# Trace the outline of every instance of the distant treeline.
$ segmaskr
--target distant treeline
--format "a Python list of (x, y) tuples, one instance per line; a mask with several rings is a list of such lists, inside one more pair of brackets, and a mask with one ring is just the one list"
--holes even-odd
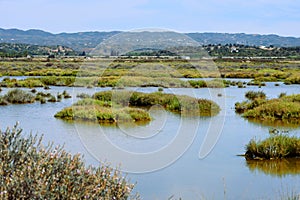
[(166, 50), (150, 50), (148, 49), (144, 51), (143, 50), (139, 50), (125, 54), (131, 56), (174, 56), (178, 55), (179, 56), (202, 57), (206, 57), (208, 56), (221, 58), (226, 57), (277, 57), (296, 58), (300, 58), (300, 46), (296, 47), (286, 47), (264, 46), (253, 46), (238, 44), (224, 44), (226, 45), (218, 44), (211, 44), (207, 45), (203, 45), (198, 47), (173, 47)]
[[(204, 45), (197, 47), (173, 47), (165, 50), (159, 49), (139, 49), (135, 51), (129, 52), (124, 56), (154, 56), (158, 57), (165, 56), (177, 56), (204, 57), (208, 57), (208, 56), (220, 58), (229, 57), (282, 57), (300, 59), (300, 46), (296, 47), (286, 47), (264, 46), (253, 46), (238, 44), (210, 44), (208, 45)], [(79, 52), (67, 47), (59, 45), (55, 46), (43, 46), (27, 44), (0, 43), (0, 57), (7, 57), (12, 58), (32, 56), (47, 56), (51, 57), (62, 56), (87, 56), (86, 52)], [(112, 51), (111, 56), (119, 56), (117, 51)]]
[(27, 44), (22, 44), (4, 43), (0, 43), (0, 57), (8, 57), (15, 58), (19, 57), (36, 56), (77, 56), (81, 54), (83, 54), (77, 52), (70, 48), (63, 46), (59, 45), (55, 46), (43, 46)]
[(296, 58), (300, 58), (300, 46), (296, 47), (277, 47), (270, 45), (272, 46), (253, 46), (238, 44), (230, 44), (222, 45), (218, 44), (220, 45), (206, 45), (202, 47), (208, 52), (210, 56), (219, 57), (281, 57)]

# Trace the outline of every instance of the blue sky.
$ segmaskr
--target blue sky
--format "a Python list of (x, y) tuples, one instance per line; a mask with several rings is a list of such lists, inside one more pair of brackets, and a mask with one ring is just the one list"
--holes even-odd
[(30, 29), (41, 29), (55, 33), (66, 32), (93, 31), (128, 30), (140, 28), (159, 28), (168, 29), (180, 32), (216, 32), (241, 33), (276, 34), (286, 36), (295, 36), (300, 37), (300, 0), (253, 0), (249, 1), (243, 0), (138, 0), (107, 0), (109, 1), (100, 0), (0, 0), (0, 28), (17, 28), (25, 30)]

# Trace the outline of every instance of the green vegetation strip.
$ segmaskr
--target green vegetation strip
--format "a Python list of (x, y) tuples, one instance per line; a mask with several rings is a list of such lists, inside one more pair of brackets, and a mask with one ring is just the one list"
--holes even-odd
[(52, 145), (42, 146), (42, 138), (31, 135), (25, 138), (21, 136), (22, 130), (15, 126), (14, 128), (1, 131), (0, 136), (0, 183), (0, 198), (4, 200), (13, 199), (130, 199), (136, 199), (136, 195), (130, 194), (134, 186), (122, 177), (120, 172), (109, 167), (103, 166), (96, 168), (91, 166), (86, 167), (80, 155), (72, 155), (59, 146), (53, 149)]
[(267, 100), (264, 93), (260, 91), (256, 92), (252, 91), (248, 91), (245, 96), (250, 100), (242, 102), (235, 103), (235, 109), (237, 113), (242, 113), (242, 116), (251, 119), (256, 119), (272, 121), (278, 120), (282, 120), (288, 123), (293, 123), (300, 124), (300, 94), (293, 95), (287, 96), (283, 94), (280, 95), (279, 98)]
[(150, 93), (146, 93), (127, 91), (121, 91), (114, 90), (110, 91), (107, 91), (95, 93), (90, 99), (87, 95), (80, 94), (86, 98), (79, 101), (71, 106), (64, 109), (55, 114), (55, 117), (70, 120), (79, 120), (103, 122), (141, 121), (147, 121), (151, 120), (150, 114), (146, 110), (146, 108), (156, 105), (160, 105), (171, 112), (179, 113), (183, 115), (204, 116), (212, 116), (218, 114), (220, 110), (219, 106), (212, 101), (204, 99), (198, 99), (182, 95), (167, 94), (160, 92)]
[(300, 138), (293, 136), (289, 136), (284, 134), (280, 134), (278, 135), (273, 135), (266, 139), (261, 141), (259, 139), (258, 141), (252, 140), (246, 145), (246, 151), (245, 155), (246, 159), (269, 159), (290, 158), (295, 158), (300, 156)]
[[(34, 89), (30, 92), (20, 89), (16, 88), (18, 89), (13, 89), (9, 90), (6, 94), (2, 96), (0, 94), (0, 105), (19, 104), (24, 104), (33, 103), (37, 101), (39, 101), (43, 104), (47, 102), (45, 101), (52, 102), (58, 102), (63, 98), (67, 99), (72, 97), (65, 91), (64, 90), (62, 94), (58, 93), (56, 97), (55, 96), (50, 94), (51, 93), (38, 92)], [(33, 94), (36, 93), (35, 95)]]
[[(84, 60), (83, 58), (53, 59), (34, 58), (29, 60), (14, 60), (0, 61), (0, 76), (38, 76), (55, 77), (61, 79), (59, 84), (69, 85), (74, 82), (75, 77), (101, 77), (105, 79), (115, 78), (114, 82), (112, 81), (105, 85), (103, 81), (98, 81), (98, 86), (110, 86), (114, 87), (113, 83), (118, 81), (120, 77), (150, 78), (154, 78), (158, 80), (161, 78), (208, 78), (206, 77), (217, 78), (221, 77), (224, 78), (251, 78), (256, 80), (251, 84), (260, 85), (264, 82), (269, 81), (282, 81), (288, 84), (300, 84), (300, 72), (298, 60), (281, 59), (268, 59), (264, 60), (246, 59), (232, 59), (200, 60), (188, 62), (187, 60), (177, 59), (168, 59), (164, 60), (159, 58), (150, 60), (129, 58), (123, 59), (96, 59)], [(46, 84), (47, 80), (42, 80), (32, 83), (34, 85)], [(217, 67), (215, 71), (209, 68), (212, 64)], [(19, 81), (18, 85), (26, 84)], [(53, 79), (49, 82), (53, 85)], [(64, 77), (68, 77), (66, 81)], [(173, 84), (178, 84), (178, 81)]]

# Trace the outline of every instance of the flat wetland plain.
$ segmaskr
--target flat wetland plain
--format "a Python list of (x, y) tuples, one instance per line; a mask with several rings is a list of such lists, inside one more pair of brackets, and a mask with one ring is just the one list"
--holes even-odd
[[(189, 137), (195, 131), (195, 136), (179, 158), (153, 172), (137, 174), (131, 172), (127, 175), (133, 183), (137, 182), (133, 192), (138, 192), (143, 199), (286, 199), (297, 199), (300, 192), (300, 175), (299, 158), (290, 158), (285, 151), (274, 159), (246, 159), (236, 154), (246, 154), (246, 147), (256, 150), (264, 145), (269, 152), (274, 153), (268, 142), (271, 140), (276, 142), (276, 151), (282, 147), (274, 138), (281, 138), (277, 141), (289, 141), (288, 136), (293, 139), (291, 148), (299, 155), (300, 107), (300, 61), (289, 59), (253, 59), (249, 58), (237, 59), (211, 59), (191, 60), (175, 58), (158, 58), (154, 57), (142, 58), (91, 58), (76, 57), (72, 58), (34, 58), (6, 59), (0, 60), (0, 107), (1, 116), (0, 121), (1, 130), (12, 126), (18, 121), (25, 134), (32, 132), (44, 136), (44, 143), (64, 144), (67, 151), (73, 153), (82, 152), (86, 164), (99, 165), (99, 161), (109, 163), (113, 167), (126, 167), (126, 159), (115, 163), (110, 161), (108, 157), (102, 157), (101, 152), (110, 152), (104, 147), (107, 137), (115, 145), (128, 152), (144, 153), (157, 151), (166, 148), (177, 137), (181, 124), (187, 124), (188, 128), (181, 131)], [(182, 111), (184, 103), (179, 100), (193, 97), (196, 102), (209, 102), (210, 106), (218, 104), (215, 114), (205, 116), (197, 115), (185, 116)], [(221, 124), (222, 128), (220, 135), (217, 139), (216, 144), (205, 158), (199, 159), (199, 145), (205, 141), (207, 131)], [(90, 122), (76, 121), (72, 108), (78, 109), (81, 115), (88, 116), (99, 121), (98, 117), (105, 119), (107, 113), (97, 113), (114, 108), (116, 113), (109, 116), (110, 123), (101, 124)], [(146, 123), (119, 124), (117, 118), (120, 108), (133, 115), (128, 117), (136, 116), (146, 119)], [(255, 113), (251, 108), (264, 114), (271, 113), (272, 117), (253, 117)], [(147, 168), (147, 163), (136, 163), (136, 165)], [(255, 153), (260, 158), (265, 149)], [(24, 102), (14, 99), (24, 97)], [(54, 117), (57, 113), (61, 113), (59, 118)], [(116, 92), (113, 100), (112, 92)], [(250, 98), (245, 94), (253, 94)], [(139, 113), (131, 112), (131, 108)]]

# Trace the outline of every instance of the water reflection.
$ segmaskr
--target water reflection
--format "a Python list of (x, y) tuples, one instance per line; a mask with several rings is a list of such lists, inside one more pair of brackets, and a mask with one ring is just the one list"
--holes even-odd
[(246, 160), (246, 164), (250, 171), (253, 172), (262, 172), (267, 175), (270, 175), (274, 177), (284, 177), (288, 175), (296, 175), (300, 174), (300, 159), (298, 158), (290, 158), (288, 159), (284, 159), (264, 160)]
[(252, 119), (248, 119), (248, 121), (254, 124), (258, 124), (266, 126), (274, 127), (279, 128), (277, 127), (286, 128), (294, 128), (292, 129), (299, 128), (300, 126), (300, 121), (298, 119), (292, 120), (293, 119), (285, 120), (268, 120)]

